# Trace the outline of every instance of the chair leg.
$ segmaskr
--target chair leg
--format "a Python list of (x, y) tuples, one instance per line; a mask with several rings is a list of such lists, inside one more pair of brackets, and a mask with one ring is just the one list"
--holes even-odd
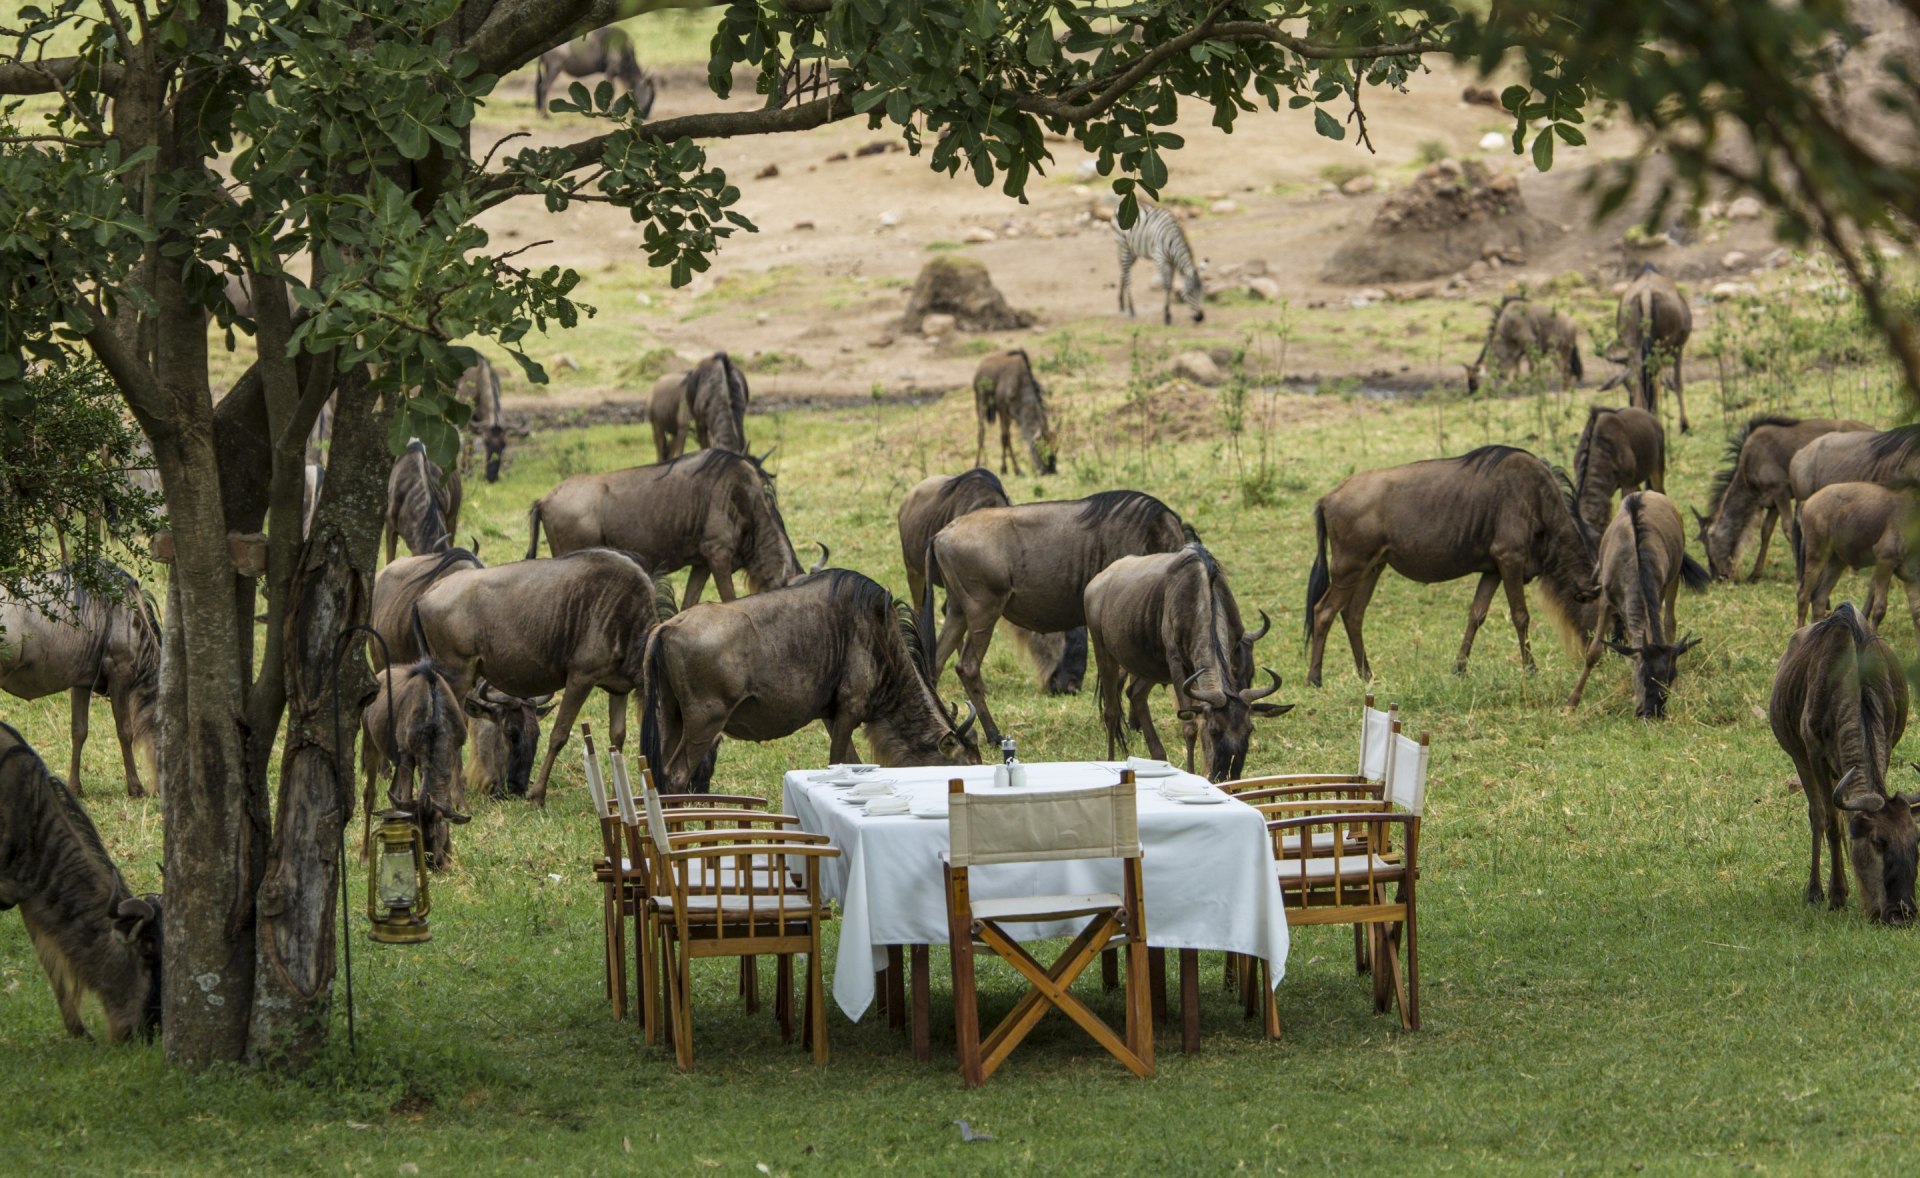
[(1388, 969), (1377, 968), (1384, 958), (1392, 954), (1392, 950), (1386, 943), (1386, 927), (1381, 924), (1369, 924), (1369, 953), (1376, 966), (1372, 971), (1372, 988), (1375, 1013), (1385, 1013), (1392, 1004), (1393, 987), (1391, 961)]
[(776, 981), (775, 1014), (784, 1043), (791, 1043), (793, 1036), (793, 995), (792, 960), (791, 955), (782, 954), (776, 958)]
[(1369, 972), (1370, 963), (1366, 940), (1361, 926), (1356, 924), (1353, 928), (1354, 951), (1356, 972), (1362, 974)]
[(617, 896), (610, 887), (604, 895), (603, 910), (603, 936), (606, 959), (606, 984), (615, 1020), (626, 1018), (627, 993), (624, 898)]
[(1259, 961), (1254, 973), (1253, 980), (1260, 986), (1263, 1014), (1263, 1030), (1268, 1039), (1277, 1040), (1281, 1038), (1281, 1030), (1277, 1010), (1277, 1002), (1272, 984), (1270, 965), (1264, 959)]
[(759, 992), (757, 966), (757, 958), (753, 956), (743, 956), (740, 960), (740, 988), (745, 1012), (749, 1014), (757, 1013), (759, 1006)]
[(1179, 954), (1180, 982), (1182, 1013), (1182, 1052), (1190, 1054), (1198, 1051), (1200, 1034), (1199, 1003), (1199, 968), (1198, 951), (1193, 949), (1180, 949)]
[(888, 1029), (898, 1030), (905, 1026), (907, 1013), (905, 999), (904, 950), (902, 945), (891, 945), (886, 948), (888, 962), (885, 991), (887, 1000)]
[[(1149, 964), (1150, 951), (1146, 945), (1137, 939), (1128, 944), (1128, 995), (1131, 1011), (1129, 1048), (1144, 1064), (1146, 1077), (1154, 1075), (1154, 1032), (1151, 993), (1151, 978), (1159, 977), (1164, 981), (1162, 972)], [(1149, 986), (1139, 986), (1141, 973), (1149, 974)]]
[(910, 1037), (913, 1057), (916, 1062), (929, 1062), (931, 1057), (930, 1036), (929, 956), (928, 945), (918, 944), (910, 948), (912, 972), (911, 993), (911, 1028)]
[(822, 963), (817, 928), (812, 947), (808, 954), (808, 1020), (813, 1029), (812, 1040), (812, 1059), (817, 1064), (825, 1064), (829, 1058), (825, 995), (822, 972)]
[(1223, 954), (1222, 991), (1233, 991), (1237, 978), (1237, 959), (1239, 955), (1229, 951)]
[(1111, 992), (1119, 986), (1119, 965), (1118, 952), (1110, 948), (1102, 951), (1101, 957), (1102, 983), (1104, 992)]
[(985, 1079), (982, 1063), (971, 931), (962, 921), (955, 920), (952, 936), (952, 986), (957, 1047), (964, 1085), (970, 1088), (979, 1086)]
[(659, 960), (659, 944), (650, 937), (649, 921), (643, 907), (637, 903), (634, 933), (634, 949), (638, 994), (645, 1040), (648, 1044), (659, 1044), (662, 1032), (662, 981)]
[(1406, 989), (1403, 1010), (1403, 1024), (1408, 1029), (1418, 1031), (1421, 1025), (1419, 1002), (1417, 952), (1417, 916), (1410, 896), (1407, 902), (1408, 908), (1405, 926), (1406, 946)]
[(1157, 1024), (1165, 1021), (1167, 1017), (1166, 982), (1165, 971), (1165, 950), (1149, 948), (1147, 952), (1147, 974), (1149, 985), (1153, 1021)]
[(678, 1012), (675, 1044), (677, 1065), (681, 1071), (691, 1071), (693, 1067), (693, 1053), (691, 1003), (692, 995), (691, 956), (682, 945), (674, 964), (675, 987)]

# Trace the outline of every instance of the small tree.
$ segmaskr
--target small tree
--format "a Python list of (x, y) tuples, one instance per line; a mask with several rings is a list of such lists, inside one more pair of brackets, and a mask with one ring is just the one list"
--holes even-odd
[[(1523, 0), (1480, 22), (1439, 3), (1334, 4), (1331, 0), (1151, 0), (1118, 8), (1088, 0), (736, 0), (717, 6), (709, 85), (726, 96), (737, 65), (754, 67), (761, 108), (639, 123), (627, 97), (574, 84), (564, 103), (605, 128), (566, 146), (505, 152), (472, 144), (471, 119), (500, 76), (574, 35), (659, 3), (605, 0), (51, 0), (16, 8), (0, 60), (0, 95), (46, 95), (51, 108), (0, 107), (0, 413), (18, 418), (25, 359), (95, 355), (153, 445), (174, 533), (163, 678), (162, 752), (167, 763), (165, 1048), (176, 1062), (305, 1058), (323, 1042), (329, 1020), (339, 836), (353, 797), (336, 788), (326, 684), (348, 625), (364, 617), (391, 451), (412, 434), (447, 462), (463, 417), (446, 392), (472, 355), (450, 341), (481, 333), (508, 347), (533, 381), (544, 375), (518, 348), (527, 331), (577, 321), (571, 271), (519, 269), (473, 222), (488, 207), (531, 196), (556, 213), (581, 200), (620, 205), (643, 225), (646, 256), (684, 284), (744, 220), (696, 140), (796, 131), (858, 116), (893, 128), (936, 169), (1019, 195), (1049, 160), (1046, 132), (1075, 135), (1120, 194), (1123, 223), (1168, 182), (1179, 101), (1202, 102), (1225, 130), (1258, 104), (1308, 111), (1320, 134), (1366, 142), (1366, 89), (1412, 85), (1428, 53), (1496, 62), (1518, 45), (1529, 83), (1506, 92), (1519, 150), (1534, 119), (1533, 159), (1549, 167), (1554, 139), (1577, 143), (1584, 107), (1614, 97), (1669, 147), (1692, 145), (1696, 187), (1713, 168), (1712, 135), (1730, 119), (1760, 146), (1763, 170), (1742, 176), (1848, 254), (1864, 291), (1877, 277), (1856, 251), (1864, 231), (1905, 232), (1887, 208), (1915, 208), (1912, 170), (1878, 169), (1815, 127), (1821, 107), (1811, 47), (1852, 38), (1842, 5), (1669, 7), (1654, 0), (1602, 7)], [(301, 541), (302, 446), (327, 398), (340, 401), (325, 492), (309, 539)], [(252, 340), (252, 367), (219, 399), (208, 378), (207, 317)], [(270, 546), (262, 585), (236, 574), (227, 539), (265, 527)], [(227, 277), (247, 279), (255, 317), (241, 318), (221, 294)], [(1911, 378), (1920, 371), (1891, 314), (1880, 315)], [(284, 729), (278, 797), (267, 790), (269, 753)], [(264, 649), (255, 650), (253, 620), (262, 591), (268, 619)], [(1777, 157), (1800, 182), (1763, 169)]]

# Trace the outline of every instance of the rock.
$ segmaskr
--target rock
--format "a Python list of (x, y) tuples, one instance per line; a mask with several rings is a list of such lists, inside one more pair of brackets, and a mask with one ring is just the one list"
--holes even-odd
[(808, 220), (803, 220), (795, 223), (793, 227), (796, 231), (803, 230), (814, 230), (816, 227), (815, 222)]
[(956, 317), (951, 314), (927, 314), (921, 320), (921, 332), (928, 337), (938, 339), (954, 334), (958, 326)]
[(1111, 222), (1117, 213), (1115, 208), (1103, 202), (1097, 202), (1087, 211), (1093, 219), (1104, 222)]
[(855, 150), (854, 155), (858, 157), (863, 157), (882, 154), (890, 150), (892, 145), (890, 141), (877, 141), (860, 147)]
[(780, 174), (779, 168), (777, 164), (770, 163), (757, 172), (755, 178), (759, 179), (777, 178)]
[(1760, 218), (1764, 212), (1764, 205), (1754, 196), (1742, 196), (1735, 199), (1728, 204), (1726, 211), (1727, 218), (1732, 221), (1754, 220)]
[(1882, 258), (1890, 260), (1898, 259), (1903, 256), (1903, 251), (1897, 246), (1889, 244), (1881, 244), (1877, 249)]
[(1752, 293), (1754, 288), (1750, 284), (1730, 282), (1722, 282), (1714, 285), (1710, 290), (1710, 296), (1715, 299), (1732, 298)]
[(1235, 200), (1229, 199), (1220, 199), (1213, 202), (1210, 208), (1211, 213), (1225, 215), (1237, 212), (1239, 206)]
[(1743, 251), (1735, 250), (1727, 253), (1722, 260), (1723, 268), (1730, 271), (1741, 270), (1749, 265), (1749, 256)]
[(1763, 265), (1769, 268), (1780, 268), (1789, 264), (1791, 260), (1791, 252), (1784, 247), (1778, 247), (1768, 253), (1763, 260)]
[(992, 242), (998, 239), (998, 235), (992, 230), (982, 226), (971, 226), (962, 235), (962, 241), (970, 243), (983, 243)]
[(1387, 301), (1389, 296), (1385, 289), (1375, 288), (1367, 288), (1350, 295), (1347, 300), (1347, 306), (1359, 308)]
[(1499, 108), (1500, 104), (1499, 98), (1495, 91), (1490, 88), (1468, 86), (1463, 89), (1461, 98), (1464, 103)]
[(1330, 181), (1326, 181), (1320, 187), (1320, 192), (1324, 194), (1336, 194), (1339, 190), (1338, 186)]
[(923, 332), (925, 318), (930, 315), (952, 315), (960, 331), (1010, 330), (1034, 325), (1034, 315), (1011, 307), (993, 283), (985, 265), (974, 258), (958, 254), (943, 254), (926, 261), (911, 290), (907, 310), (894, 329), (903, 333)]
[(1489, 191), (1496, 194), (1505, 195), (1516, 193), (1519, 187), (1518, 177), (1510, 173), (1502, 173), (1489, 180), (1487, 187)]
[(1500, 132), (1490, 131), (1482, 136), (1477, 145), (1482, 152), (1499, 150), (1510, 143), (1510, 137)]
[(1726, 210), (1725, 203), (1718, 201), (1712, 201), (1703, 205), (1700, 211), (1703, 219), (1710, 220), (1716, 220), (1725, 216)]
[(1452, 178), (1458, 178), (1462, 173), (1462, 166), (1458, 161), (1451, 158), (1443, 158), (1432, 165), (1437, 175)]
[(1090, 158), (1082, 161), (1076, 168), (1076, 179), (1083, 183), (1092, 180), (1098, 173), (1098, 166), (1096, 160)]
[(894, 337), (890, 334), (884, 332), (871, 338), (868, 342), (868, 346), (874, 348), (886, 348), (891, 346), (894, 342)]
[(1238, 269), (1238, 275), (1248, 278), (1264, 276), (1269, 273), (1268, 263), (1262, 258), (1252, 258), (1242, 263)]
[(1629, 285), (1626, 281), (1621, 281), (1613, 284), (1610, 288), (1610, 293), (1617, 298), (1625, 293)]
[(1173, 374), (1205, 387), (1212, 387), (1221, 383), (1223, 376), (1218, 365), (1206, 351), (1190, 351), (1174, 357), (1171, 368)]
[(547, 365), (554, 370), (571, 370), (578, 371), (580, 366), (575, 358), (568, 353), (561, 353), (550, 360)]
[(831, 154), (827, 157), (825, 162), (832, 163), (846, 161), (849, 157), (847, 152), (842, 151)]
[(901, 223), (901, 214), (896, 211), (890, 210), (882, 212), (879, 216), (879, 222), (882, 228), (893, 228)]
[(1092, 190), (1090, 186), (1082, 183), (1076, 183), (1071, 190), (1074, 196), (1078, 198), (1085, 199), (1092, 197)]
[(1233, 349), (1223, 346), (1207, 349), (1207, 354), (1217, 367), (1223, 371), (1231, 367), (1234, 355)]
[(1346, 196), (1359, 196), (1372, 191), (1376, 186), (1376, 180), (1370, 175), (1361, 175), (1349, 179), (1340, 185), (1340, 191)]
[(1263, 276), (1256, 276), (1246, 280), (1246, 289), (1253, 295), (1265, 301), (1278, 301), (1281, 295), (1281, 289), (1279, 283), (1274, 279)]

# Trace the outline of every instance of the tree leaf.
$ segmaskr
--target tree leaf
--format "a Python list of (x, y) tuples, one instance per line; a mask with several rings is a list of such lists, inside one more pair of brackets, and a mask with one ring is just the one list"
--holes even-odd
[(1345, 134), (1345, 128), (1321, 107), (1315, 107), (1315, 130), (1324, 137), (1338, 141), (1344, 140)]

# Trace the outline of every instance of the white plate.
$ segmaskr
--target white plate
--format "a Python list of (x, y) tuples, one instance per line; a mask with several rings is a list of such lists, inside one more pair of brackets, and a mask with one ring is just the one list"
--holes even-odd
[(915, 809), (910, 812), (912, 817), (920, 819), (933, 820), (946, 820), (949, 816), (949, 810), (945, 807), (937, 809)]
[(1136, 768), (1128, 765), (1127, 768), (1133, 768), (1136, 778), (1157, 778), (1175, 776), (1180, 774), (1184, 771), (1171, 765), (1164, 765), (1157, 768)]
[[(832, 784), (853, 784), (870, 775), (880, 767), (876, 765), (861, 764), (829, 766), (827, 770), (809, 775), (808, 780), (815, 782), (824, 782)], [(865, 772), (854, 772), (861, 769)]]
[(1227, 799), (1224, 795), (1213, 793), (1191, 796), (1177, 796), (1172, 799), (1182, 804), (1195, 805), (1210, 805), (1224, 803)]

